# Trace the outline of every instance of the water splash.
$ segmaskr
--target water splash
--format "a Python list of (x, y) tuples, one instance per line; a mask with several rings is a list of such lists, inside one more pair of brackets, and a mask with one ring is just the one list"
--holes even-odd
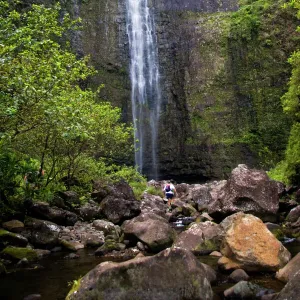
[[(158, 55), (157, 50), (153, 11), (148, 6), (148, 0), (127, 0), (127, 33), (129, 38), (130, 54), (131, 97), (133, 117), (135, 132), (135, 162), (141, 172), (145, 170), (145, 157), (150, 158), (152, 167), (151, 174), (156, 180), (158, 176), (157, 146), (159, 119), (161, 104), (161, 95), (159, 83), (159, 78)], [(151, 156), (149, 153), (151, 148)]]

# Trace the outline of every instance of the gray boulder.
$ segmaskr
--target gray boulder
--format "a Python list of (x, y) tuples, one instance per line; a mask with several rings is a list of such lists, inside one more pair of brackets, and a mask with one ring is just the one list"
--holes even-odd
[(300, 217), (300, 205), (298, 205), (298, 206), (292, 209), (287, 216), (286, 221), (287, 219), (287, 221), (292, 223), (297, 221)]
[(159, 196), (153, 195), (146, 193), (144, 193), (142, 197), (141, 204), (141, 209), (142, 213), (154, 213), (159, 215), (163, 217), (165, 216), (166, 204), (165, 204), (163, 199)]
[(276, 273), (276, 278), (284, 282), (288, 282), (300, 269), (300, 253), (299, 253), (294, 257), (281, 269)]
[(158, 252), (172, 245), (173, 242), (176, 236), (176, 233), (165, 219), (157, 215), (150, 213), (146, 213), (139, 216), (131, 220), (124, 222), (122, 226), (122, 229), (125, 235), (125, 239), (140, 241), (148, 246), (152, 252)]
[(228, 299), (261, 299), (262, 296), (268, 294), (273, 294), (274, 292), (273, 290), (267, 289), (264, 288), (256, 284), (249, 282), (245, 281), (241, 281), (232, 287), (224, 291), (224, 296)]
[(300, 271), (299, 271), (293, 276), (281, 291), (277, 297), (276, 300), (299, 299), (300, 291), (300, 283), (299, 285), (300, 279)]
[(115, 225), (111, 222), (104, 220), (94, 220), (93, 223), (93, 227), (100, 231), (103, 231), (105, 235), (113, 234), (116, 231), (120, 231), (120, 229), (118, 225)]
[(130, 199), (120, 198), (116, 198), (113, 196), (107, 196), (101, 203), (100, 205), (102, 214), (110, 221), (115, 224), (120, 224), (124, 221), (135, 217), (140, 214), (141, 211), (140, 206), (141, 203), (134, 198)]
[(91, 200), (90, 201), (79, 208), (78, 207), (77, 211), (81, 218), (85, 221), (91, 221), (93, 220), (101, 217), (101, 209), (98, 203), (95, 202)]
[(99, 265), (82, 278), (79, 285), (74, 287), (67, 297), (66, 300), (87, 299), (91, 300), (104, 299), (112, 299), (125, 300), (129, 299), (142, 300), (146, 299), (151, 300), (157, 299), (164, 300), (174, 299), (197, 300), (208, 300), (213, 298), (213, 293), (204, 268), (191, 252), (179, 249), (167, 249), (154, 256), (148, 257), (140, 257), (121, 263), (106, 262)]
[(78, 219), (76, 214), (66, 210), (59, 208), (50, 207), (48, 203), (44, 202), (37, 202), (32, 204), (29, 211), (29, 215), (33, 216), (33, 217), (50, 221), (55, 223), (59, 225), (67, 226), (71, 226), (75, 224), (76, 223)]
[(35, 246), (41, 247), (44, 248), (51, 248), (59, 244), (59, 236), (61, 229), (61, 227), (54, 223), (49, 221), (42, 220), (31, 218), (27, 218), (25, 221), (25, 229), (24, 233), (22, 233), (29, 241), (31, 243)]
[(269, 221), (271, 222), (276, 220), (276, 216), (279, 206), (279, 200), (277, 184), (269, 178), (265, 171), (260, 170), (250, 169), (245, 165), (240, 165), (233, 170), (226, 184), (218, 190), (214, 196), (214, 201), (210, 202), (208, 206), (208, 213), (214, 218), (219, 219), (237, 212), (243, 212), (252, 214), (260, 218), (265, 222)]

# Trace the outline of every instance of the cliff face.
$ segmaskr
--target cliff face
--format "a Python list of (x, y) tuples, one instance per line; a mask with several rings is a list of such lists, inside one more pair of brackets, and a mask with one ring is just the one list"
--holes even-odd
[[(249, 24), (239, 23), (239, 17), (243, 16), (243, 11), (236, 13), (238, 9), (238, 0), (149, 0), (149, 6), (153, 9), (155, 16), (162, 89), (162, 112), (160, 122), (158, 150), (159, 170), (161, 177), (184, 178), (199, 180), (224, 177), (234, 167), (239, 163), (245, 163), (251, 166), (268, 166), (279, 159), (285, 146), (289, 123), (281, 111), (280, 98), (284, 91), (289, 75), (289, 67), (286, 61), (297, 41), (292, 34), (297, 24), (290, 13), (282, 11), (280, 1), (276, 1), (268, 7), (263, 8), (261, 14), (266, 13), (257, 24), (250, 19)], [(96, 86), (104, 82), (105, 86), (101, 91), (101, 98), (121, 107), (124, 121), (132, 121), (130, 97), (129, 58), (128, 40), (126, 32), (126, 0), (74, 0), (61, 2), (63, 6), (75, 16), (80, 16), (83, 20), (83, 30), (72, 37), (73, 45), (79, 55), (90, 55), (92, 63), (98, 71), (98, 75), (89, 82), (89, 86)], [(146, 169), (151, 170), (151, 160), (146, 158)]]

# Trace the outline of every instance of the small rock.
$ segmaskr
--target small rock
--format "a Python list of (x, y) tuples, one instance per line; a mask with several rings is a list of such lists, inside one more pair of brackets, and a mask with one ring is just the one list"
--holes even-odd
[(222, 257), (222, 254), (221, 253), (217, 251), (214, 251), (208, 255), (211, 255), (209, 256)]
[(79, 255), (74, 253), (71, 253), (67, 255), (63, 258), (68, 259), (78, 259), (80, 256)]
[(241, 269), (238, 269), (234, 271), (230, 274), (229, 279), (234, 282), (247, 281), (249, 280), (249, 276), (248, 275), (245, 271)]
[(145, 251), (145, 247), (144, 247), (143, 243), (139, 242), (137, 244), (137, 248), (141, 251)]
[(22, 300), (35, 300), (40, 299), (43, 297), (39, 294), (32, 294), (27, 296)]
[(25, 267), (29, 265), (29, 262), (27, 258), (25, 258), (21, 259), (17, 264), (17, 267)]

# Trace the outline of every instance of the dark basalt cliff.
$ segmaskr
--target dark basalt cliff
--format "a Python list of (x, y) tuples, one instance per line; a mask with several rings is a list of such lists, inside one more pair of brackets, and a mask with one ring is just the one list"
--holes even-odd
[[(289, 75), (289, 67), (286, 61), (295, 43), (292, 37), (287, 41), (276, 42), (281, 39), (287, 39), (295, 30), (295, 20), (285, 12), (281, 12), (277, 7), (269, 9), (267, 17), (263, 19), (258, 28), (251, 24), (243, 29), (235, 25), (233, 15), (238, 9), (237, 0), (149, 0), (149, 5), (155, 13), (163, 104), (160, 122), (158, 149), (160, 177), (185, 178), (199, 180), (203, 179), (222, 178), (238, 163), (245, 163), (251, 166), (267, 166), (279, 160), (285, 147), (289, 124), (282, 112), (280, 98), (284, 91)], [(76, 17), (80, 16), (84, 22), (82, 31), (72, 36), (73, 47), (79, 55), (90, 55), (92, 63), (99, 72), (88, 84), (92, 87), (104, 83), (105, 87), (101, 91), (101, 98), (122, 108), (123, 120), (129, 122), (133, 119), (131, 115), (128, 41), (126, 31), (126, 7), (125, 0), (74, 0), (62, 2), (63, 7)], [(151, 158), (146, 159), (145, 165), (151, 171)]]

